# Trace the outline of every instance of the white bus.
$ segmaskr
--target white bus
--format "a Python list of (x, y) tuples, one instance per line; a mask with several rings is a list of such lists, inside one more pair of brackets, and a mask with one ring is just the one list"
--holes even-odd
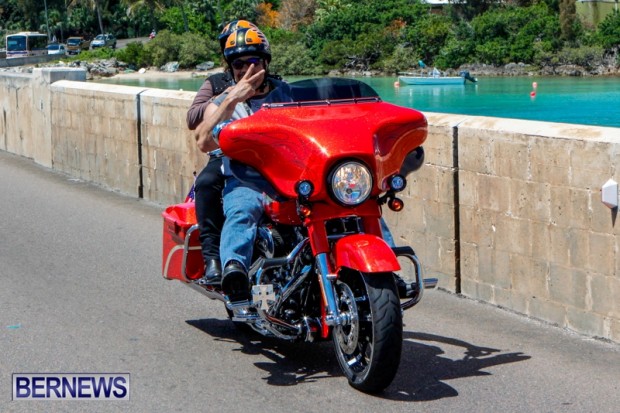
[(46, 55), (47, 51), (46, 47), (48, 42), (48, 38), (46, 34), (44, 34), (33, 32), (23, 32), (6, 36), (6, 58), (24, 57), (29, 56)]

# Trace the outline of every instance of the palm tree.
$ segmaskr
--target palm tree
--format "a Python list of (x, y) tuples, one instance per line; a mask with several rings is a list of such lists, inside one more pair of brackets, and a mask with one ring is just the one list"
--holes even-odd
[(84, 4), (95, 11), (97, 15), (100, 31), (101, 35), (105, 33), (104, 28), (102, 21), (101, 13), (100, 0), (66, 0), (66, 4), (67, 10), (79, 4)]
[[(49, 13), (49, 20), (48, 18), (49, 25), (49, 29), (53, 30), (54, 36), (57, 30), (59, 31), (59, 35), (58, 39), (59, 43), (64, 41), (64, 23), (65, 17), (60, 11), (56, 9), (52, 9)], [(48, 36), (49, 38), (49, 33)]]
[(179, 5), (183, 19), (185, 32), (188, 32), (189, 30), (187, 17), (185, 11), (184, 5), (185, 1), (183, 0), (175, 0), (175, 4), (176, 3)]
[(127, 7), (127, 16), (132, 15), (137, 9), (142, 8), (147, 8), (150, 16), (153, 29), (156, 29), (155, 9), (161, 11), (165, 10), (165, 4), (163, 0), (121, 0), (121, 3)]

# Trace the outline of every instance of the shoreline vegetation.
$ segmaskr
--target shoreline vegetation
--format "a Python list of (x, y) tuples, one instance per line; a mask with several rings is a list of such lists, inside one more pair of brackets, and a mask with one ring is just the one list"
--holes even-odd
[[(134, 70), (125, 63), (115, 58), (108, 59), (97, 59), (89, 62), (80, 60), (66, 61), (61, 59), (57, 62), (13, 67), (0, 69), (0, 71), (5, 71), (21, 73), (31, 73), (33, 68), (50, 67), (61, 67), (84, 68), (87, 72), (87, 80), (92, 80), (121, 77), (131, 79), (180, 78), (192, 78), (201, 77), (205, 78), (214, 73), (224, 71), (224, 66), (216, 66), (210, 69), (195, 69), (179, 68), (173, 62), (161, 67), (151, 67)], [(501, 66), (496, 66), (485, 64), (465, 64), (457, 69), (448, 69), (442, 72), (449, 76), (456, 76), (462, 71), (468, 71), (473, 77), (529, 77), (533, 76), (582, 77), (598, 76), (603, 77), (620, 77), (620, 67), (615, 66), (616, 56), (611, 56), (607, 64), (600, 64), (594, 67), (588, 67), (572, 64), (568, 65), (546, 66), (541, 68), (521, 63), (511, 63)], [(375, 70), (331, 70), (324, 76), (361, 77), (373, 77), (380, 76), (389, 77), (398, 75)], [(297, 76), (297, 74), (277, 72), (284, 76)], [(433, 69), (427, 68), (418, 71), (424, 73)], [(615, 53), (620, 55), (620, 50)], [(311, 77), (319, 77), (319, 74)]]
[[(98, 33), (111, 33), (118, 39), (118, 47), (89, 50), (74, 58), (63, 59), (69, 67), (86, 67), (89, 79), (112, 76), (132, 70), (159, 68), (176, 62), (177, 69), (192, 70), (204, 62), (218, 62), (221, 54), (218, 38), (226, 22), (243, 19), (255, 22), (272, 44), (271, 71), (284, 76), (392, 76), (405, 72), (427, 72), (435, 67), (450, 76), (466, 70), (473, 76), (620, 76), (620, 13), (616, 10), (604, 13), (593, 19), (579, 11), (575, 0), (523, 0), (506, 2), (484, 1), (457, 1), (438, 5), (422, 0), (265, 0), (248, 1), (222, 0), (214, 7), (203, 0), (185, 0), (181, 2), (131, 0), (95, 1), (95, 9), (86, 6), (86, 1), (47, 0), (46, 11), (39, 1), (6, 0), (7, 6), (0, 6), (0, 36), (19, 31), (36, 29), (64, 42), (67, 36), (82, 35), (89, 38)], [(49, 27), (47, 8), (54, 17), (55, 25)]]

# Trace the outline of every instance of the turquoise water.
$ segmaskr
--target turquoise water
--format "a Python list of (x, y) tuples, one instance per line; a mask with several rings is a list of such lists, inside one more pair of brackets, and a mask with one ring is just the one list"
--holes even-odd
[[(620, 77), (598, 77), (582, 78), (570, 77), (481, 77), (476, 85), (469, 82), (463, 85), (427, 86), (406, 86), (394, 87), (395, 77), (367, 77), (361, 79), (373, 87), (385, 101), (423, 111), (522, 119), (604, 126), (620, 127)], [(102, 80), (100, 82), (168, 89), (198, 90), (204, 79), (200, 78), (188, 79), (162, 79), (156, 80), (134, 79), (119, 78)], [(535, 97), (530, 94), (534, 91), (533, 82), (537, 83)], [(293, 81), (301, 78), (290, 77), (285, 80)]]

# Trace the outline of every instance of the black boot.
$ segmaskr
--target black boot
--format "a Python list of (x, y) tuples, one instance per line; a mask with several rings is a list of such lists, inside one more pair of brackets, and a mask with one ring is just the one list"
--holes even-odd
[(249, 279), (246, 271), (242, 264), (233, 260), (228, 263), (224, 269), (222, 281), (222, 290), (228, 297), (231, 302), (245, 301), (250, 299), (249, 288)]
[(200, 285), (217, 286), (221, 284), (222, 277), (221, 264), (218, 259), (212, 259), (207, 262), (204, 276), (195, 282)]

